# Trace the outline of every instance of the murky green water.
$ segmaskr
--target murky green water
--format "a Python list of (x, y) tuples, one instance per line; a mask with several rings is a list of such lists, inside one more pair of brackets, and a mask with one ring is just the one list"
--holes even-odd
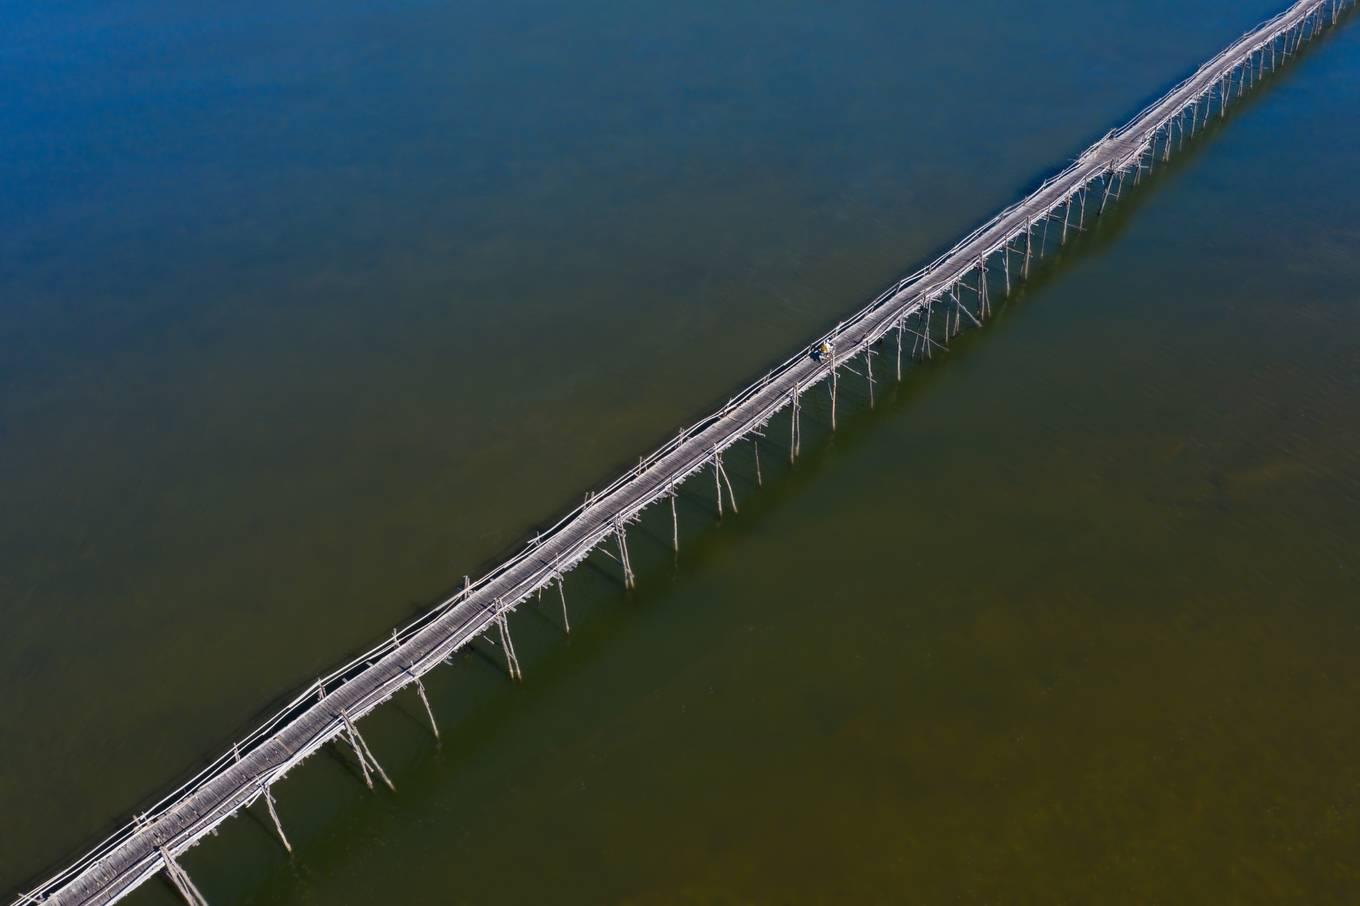
[[(0, 231), (0, 665), (11, 706), (0, 715), (0, 880), (9, 891), (224, 743), (275, 698), (371, 642), (655, 441), (1027, 188), (1276, 5), (1160, 2), (1097, 15), (1053, 2), (943, 9), (881, 4), (649, 8), (252, 5), (213, 19), (164, 5), (10, 12), (0, 52), (7, 195)], [(665, 518), (646, 523), (633, 544), (640, 589), (625, 596), (606, 557), (570, 577), (571, 638), (550, 606), (513, 622), (527, 683), (507, 684), (489, 647), (428, 680), (445, 741), (434, 747), (414, 696), (364, 722), (365, 734), (400, 790), (369, 794), (342, 757), (318, 756), (276, 789), (295, 856), (289, 861), (257, 816), (241, 818), (183, 861), (213, 904), (409, 902), (1353, 902), (1360, 891), (1357, 551), (1360, 540), (1359, 294), (1360, 30), (1351, 23), (1070, 248), (988, 326), (869, 406), (850, 377), (837, 434), (812, 404), (798, 468), (784, 466), (783, 420), (773, 427), (760, 489), (749, 458), (731, 462), (742, 512), (716, 525), (706, 482), (682, 498), (682, 554), (672, 557)], [(173, 902), (157, 881), (132, 902)]]

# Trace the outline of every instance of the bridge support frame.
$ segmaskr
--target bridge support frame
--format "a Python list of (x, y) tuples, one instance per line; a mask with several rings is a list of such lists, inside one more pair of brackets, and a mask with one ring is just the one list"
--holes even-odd
[(286, 851), (291, 854), (293, 850), (290, 843), (283, 830), (271, 789), (270, 785), (261, 777), (260, 784), (261, 797), (265, 801), (268, 813), (273, 823), (279, 838)]
[(723, 515), (723, 498), (722, 494), (724, 483), (726, 486), (731, 507), (734, 514), (738, 514), (739, 512), (730, 480), (722, 463), (721, 451), (715, 445), (712, 452), (711, 457), (714, 468), (718, 513), (720, 519)]
[(872, 370), (872, 357), (873, 355), (872, 344), (866, 344), (864, 353), (869, 397), (870, 409), (875, 408), (874, 381)]
[(359, 761), (366, 785), (371, 789), (373, 788), (370, 766), (379, 776), (390, 790), (395, 792), (395, 786), (369, 748), (346, 710), (341, 710), (341, 716), (348, 736), (348, 740)]
[(164, 865), (166, 877), (189, 906), (208, 906), (208, 901), (194, 884), (182, 867), (178, 864), (165, 846), (161, 844), (158, 848)]
[(619, 554), (618, 559), (623, 569), (625, 588), (630, 589), (635, 588), (635, 575), (632, 569), (630, 557), (626, 541), (626, 530), (622, 520), (614, 519), (614, 532)]
[(501, 606), (501, 600), (497, 599), (494, 605), (496, 609), (495, 621), (507, 666), (507, 672), (513, 681), (522, 681), (522, 674), (516, 653), (513, 647), (513, 640), (509, 629), (507, 616), (505, 610)]
[(437, 743), (440, 739), (440, 734), (434, 714), (422, 681), (419, 675), (413, 673), (413, 683), (415, 687), (419, 698), (429, 719), (432, 731)]

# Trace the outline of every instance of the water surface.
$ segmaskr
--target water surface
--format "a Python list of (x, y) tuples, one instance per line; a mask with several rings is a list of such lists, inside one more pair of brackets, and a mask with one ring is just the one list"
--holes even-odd
[[(6, 208), (0, 214), (0, 609), (0, 675), (17, 695), (1, 718), (0, 813), (25, 817), (0, 850), (0, 878), (12, 889), (248, 726), (266, 703), (381, 635), (589, 487), (1036, 182), (1273, 8), (1272, 4), (1139, 4), (1092, 17), (1056, 0), (1026, 8), (787, 4), (634, 9), (608, 5), (247, 5), (213, 16), (149, 2), (114, 12), (92, 5), (4, 12)], [(660, 521), (637, 537), (640, 590), (625, 597), (606, 558), (570, 579), (575, 634), (564, 640), (552, 609), (515, 618), (528, 683), (512, 688), (485, 655), (470, 655), (429, 682), (446, 740), (434, 749), (414, 699), (364, 723), (400, 794), (368, 794), (342, 759), (319, 756), (277, 789), (296, 857), (289, 862), (255, 818), (242, 818), (184, 862), (213, 903), (408, 902), (1253, 901), (1353, 902), (1358, 884), (1355, 554), (1360, 539), (1355, 245), (1358, 32), (1331, 39), (1055, 262), (994, 323), (868, 409), (861, 392), (835, 436), (814, 407), (799, 468), (784, 471), (777, 422), (759, 490), (749, 460), (732, 462), (742, 513), (715, 527), (708, 485), (697, 481), (682, 502), (683, 552), (676, 562)], [(134, 900), (171, 902), (158, 881)]]

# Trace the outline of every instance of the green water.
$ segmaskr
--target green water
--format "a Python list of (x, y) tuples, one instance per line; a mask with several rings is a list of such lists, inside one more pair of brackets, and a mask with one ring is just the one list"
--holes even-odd
[[(97, 11), (13, 12), (0, 66), (22, 88), (5, 107), (12, 204), (0, 218), (0, 609), (0, 672), (12, 701), (0, 718), (0, 880), (11, 890), (225, 743), (269, 703), (396, 625), (654, 442), (1030, 186), (1274, 7), (1199, 0), (1073, 18), (1070, 1), (941, 9), (878, 5), (658, 9), (436, 6), (251, 9), (212, 21), (148, 4), (122, 18)], [(780, 419), (763, 454), (764, 488), (745, 453), (730, 462), (741, 510), (717, 525), (706, 481), (685, 489), (680, 557), (658, 512), (632, 541), (640, 588), (627, 596), (604, 556), (568, 580), (574, 634), (564, 639), (554, 607), (523, 609), (512, 624), (527, 682), (509, 685), (488, 647), (427, 680), (445, 740), (436, 748), (414, 696), (374, 715), (363, 731), (400, 791), (368, 793), (343, 757), (319, 755), (276, 789), (294, 858), (289, 860), (257, 816), (239, 818), (183, 861), (211, 902), (1353, 902), (1360, 893), (1357, 550), (1360, 539), (1360, 387), (1357, 278), (1360, 31), (1351, 25), (1317, 48), (1054, 261), (981, 332), (876, 400), (847, 378), (834, 437), (822, 396), (805, 411), (804, 457), (789, 471)], [(158, 880), (131, 902), (174, 902)]]

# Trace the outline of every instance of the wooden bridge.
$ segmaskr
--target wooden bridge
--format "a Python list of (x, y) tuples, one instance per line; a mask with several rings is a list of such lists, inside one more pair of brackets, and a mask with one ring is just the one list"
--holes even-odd
[(207, 903), (176, 858), (233, 814), (262, 797), (283, 845), (289, 847), (270, 790), (292, 769), (333, 739), (350, 747), (370, 787), (375, 774), (392, 785), (358, 730), (358, 721), (401, 690), (413, 685), (439, 735), (420, 677), (486, 632), (496, 631), (511, 676), (521, 676), (506, 616), (523, 602), (554, 584), (567, 618), (563, 576), (599, 546), (612, 541), (627, 584), (635, 582), (625, 532), (647, 507), (669, 501), (674, 528), (676, 487), (701, 471), (712, 470), (719, 511), (736, 503), (723, 466), (724, 450), (764, 434), (775, 415), (789, 408), (789, 456), (799, 455), (800, 397), (820, 382), (830, 381), (832, 427), (839, 374), (852, 358), (862, 358), (872, 398), (875, 358), (895, 357), (894, 372), (900, 380), (903, 357), (929, 357), (965, 326), (981, 326), (990, 314), (992, 294), (1009, 291), (1055, 241), (1059, 244), (1185, 143), (1214, 116), (1223, 117), (1235, 100), (1292, 57), (1355, 0), (1303, 0), (1247, 33), (1122, 127), (1110, 132), (1022, 201), (1002, 211), (928, 266), (901, 280), (812, 344), (828, 343), (832, 351), (818, 362), (803, 349), (730, 399), (721, 409), (687, 428), (527, 544), (524, 549), (393, 636), (310, 687), (200, 773), (61, 872), (15, 902), (83, 906), (116, 903), (160, 870), (191, 906)]

